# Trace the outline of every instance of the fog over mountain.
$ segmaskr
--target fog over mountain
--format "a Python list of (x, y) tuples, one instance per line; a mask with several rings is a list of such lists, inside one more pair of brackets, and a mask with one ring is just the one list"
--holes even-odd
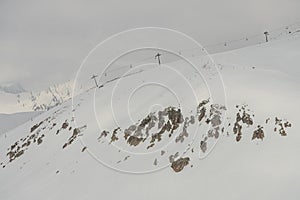
[[(38, 1), (34, 0), (24, 1), (13, 1), (5, 0), (0, 2), (0, 24), (1, 28), (0, 35), (0, 83), (10, 81), (19, 82), (29, 90), (37, 90), (44, 89), (53, 84), (62, 83), (67, 79), (72, 79), (83, 59), (94, 46), (108, 37), (121, 31), (137, 27), (154, 26), (169, 28), (183, 32), (194, 38), (204, 46), (217, 43), (224, 43), (229, 41), (247, 37), (258, 34), (262, 36), (257, 37), (254, 42), (264, 41), (263, 31), (270, 30), (300, 21), (300, 1), (294, 0), (256, 0), (248, 1), (232, 0), (224, 1), (220, 0), (206, 1), (191, 0), (187, 1), (177, 1), (169, 0), (161, 1), (155, 0), (149, 1), (143, 0), (115, 1), (91, 1), (72, 1), (68, 0)], [(36, 80), (40, 84), (33, 84), (32, 79)], [(209, 47), (209, 51), (214, 52), (214, 47)], [(227, 50), (231, 48), (229, 44)]]
[(0, 200), (61, 200), (144, 200), (192, 200), (196, 199), (215, 200), (300, 200), (300, 128), (299, 124), (300, 74), (300, 0), (189, 0), (185, 1), (163, 0), (118, 0), (30, 0), (26, 1), (0, 0)]

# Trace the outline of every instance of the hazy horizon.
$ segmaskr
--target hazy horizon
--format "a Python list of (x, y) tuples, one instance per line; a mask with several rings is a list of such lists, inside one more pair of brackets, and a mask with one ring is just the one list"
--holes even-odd
[[(270, 30), (296, 22), (300, 20), (300, 2), (295, 0), (270, 0), (240, 1), (236, 0), (224, 1), (195, 1), (175, 2), (170, 0), (166, 1), (143, 1), (135, 0), (118, 3), (114, 1), (28, 1), (24, 2), (6, 1), (0, 1), (0, 24), (2, 28), (0, 32), (0, 48), (1, 68), (0, 83), (7, 82), (20, 82), (27, 90), (35, 90), (53, 84), (66, 81), (73, 78), (74, 74), (85, 56), (94, 46), (111, 35), (132, 28), (150, 26), (163, 27), (177, 30), (189, 35), (204, 45), (214, 44), (262, 33), (263, 39), (263, 31)], [(47, 80), (41, 75), (48, 76)]]

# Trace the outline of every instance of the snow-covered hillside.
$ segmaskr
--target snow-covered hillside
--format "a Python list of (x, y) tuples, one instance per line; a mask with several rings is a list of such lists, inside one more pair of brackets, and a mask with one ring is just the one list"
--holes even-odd
[(0, 123), (1, 125), (0, 134), (6, 133), (7, 132), (28, 121), (31, 120), (43, 112), (39, 111), (35, 111), (33, 112), (23, 112), (11, 114), (0, 114)]
[[(140, 69), (133, 69), (133, 73), (123, 78), (106, 82), (100, 89), (92, 88), (71, 100), (67, 101), (8, 133), (6, 138), (0, 134), (0, 199), (14, 200), (25, 199), (183, 199), (283, 199), (299, 199), (300, 169), (300, 138), (298, 121), (300, 90), (299, 70), (300, 36), (219, 54), (213, 56), (224, 81), (226, 101), (222, 102), (222, 94), (213, 96), (215, 91), (210, 91), (207, 85), (217, 88), (219, 81), (218, 73), (212, 73), (206, 59), (197, 57), (192, 59), (208, 79), (204, 81), (181, 61), (159, 66), (152, 64)], [(140, 86), (133, 91), (134, 86)]]
[(51, 86), (45, 90), (33, 92), (28, 91), (24, 90), (20, 84), (11, 84), (7, 85), (7, 84), (0, 85), (0, 97), (1, 95), (0, 104), (0, 113), (10, 114), (20, 112), (43, 111), (47, 110), (62, 103), (63, 102), (71, 98), (73, 84), (70, 80), (68, 82)]

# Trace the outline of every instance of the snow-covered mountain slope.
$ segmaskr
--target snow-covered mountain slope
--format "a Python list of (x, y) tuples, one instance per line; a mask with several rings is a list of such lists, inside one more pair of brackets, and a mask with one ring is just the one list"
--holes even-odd
[(31, 120), (43, 112), (41, 111), (36, 111), (32, 112), (25, 112), (10, 114), (0, 114), (0, 123), (1, 125), (0, 134), (6, 133), (7, 132), (28, 121)]
[[(299, 167), (300, 138), (298, 121), (300, 89), (299, 79), (295, 78), (300, 60), (298, 56), (300, 51), (299, 36), (286, 40), (229, 52), (214, 56), (224, 81), (226, 97), (225, 105), (217, 98), (209, 98), (215, 92), (209, 90), (204, 83), (211, 87), (218, 86), (217, 73), (209, 73), (207, 62), (204, 58), (194, 58), (194, 62), (199, 66), (207, 79), (206, 82), (200, 79), (195, 72), (179, 61), (169, 64), (175, 71), (165, 66), (148, 65), (146, 70), (109, 82), (99, 89), (92, 89), (79, 95), (72, 101), (67, 101), (8, 133), (6, 138), (0, 135), (0, 199), (159, 199), (263, 199), (299, 199), (300, 174)], [(224, 117), (224, 105), (227, 111)], [(280, 65), (285, 62), (285, 67)]]
[(61, 84), (51, 86), (45, 90), (34, 92), (29, 92), (24, 90), (20, 85), (6, 86), (0, 86), (0, 113), (10, 114), (20, 112), (43, 111), (47, 110), (62, 103), (63, 102), (71, 98), (73, 84), (70, 80), (68, 82)]
[(270, 43), (266, 43), (249, 47), (242, 48), (234, 51), (230, 51), (222, 53), (215, 54), (213, 57), (216, 62), (221, 64), (224, 66), (228, 65), (234, 67), (242, 69), (245, 68), (254, 68), (258, 67), (258, 70), (266, 70), (276, 72), (276, 71), (287, 75), (297, 80), (300, 73), (299, 62), (300, 51), (299, 50), (300, 41), (299, 40), (300, 34), (299, 34), (278, 40), (272, 42), (270, 48)]

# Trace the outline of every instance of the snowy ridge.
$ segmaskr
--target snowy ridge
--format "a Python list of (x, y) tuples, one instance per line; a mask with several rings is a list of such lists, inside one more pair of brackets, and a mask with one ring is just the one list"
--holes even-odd
[(68, 82), (51, 86), (45, 90), (34, 92), (25, 91), (20, 85), (17, 88), (16, 86), (10, 87), (0, 86), (2, 89), (0, 92), (1, 97), (0, 102), (0, 113), (4, 113), (9, 114), (19, 112), (41, 111), (45, 111), (58, 105), (67, 100), (71, 98), (72, 94), (73, 82), (69, 80)]

